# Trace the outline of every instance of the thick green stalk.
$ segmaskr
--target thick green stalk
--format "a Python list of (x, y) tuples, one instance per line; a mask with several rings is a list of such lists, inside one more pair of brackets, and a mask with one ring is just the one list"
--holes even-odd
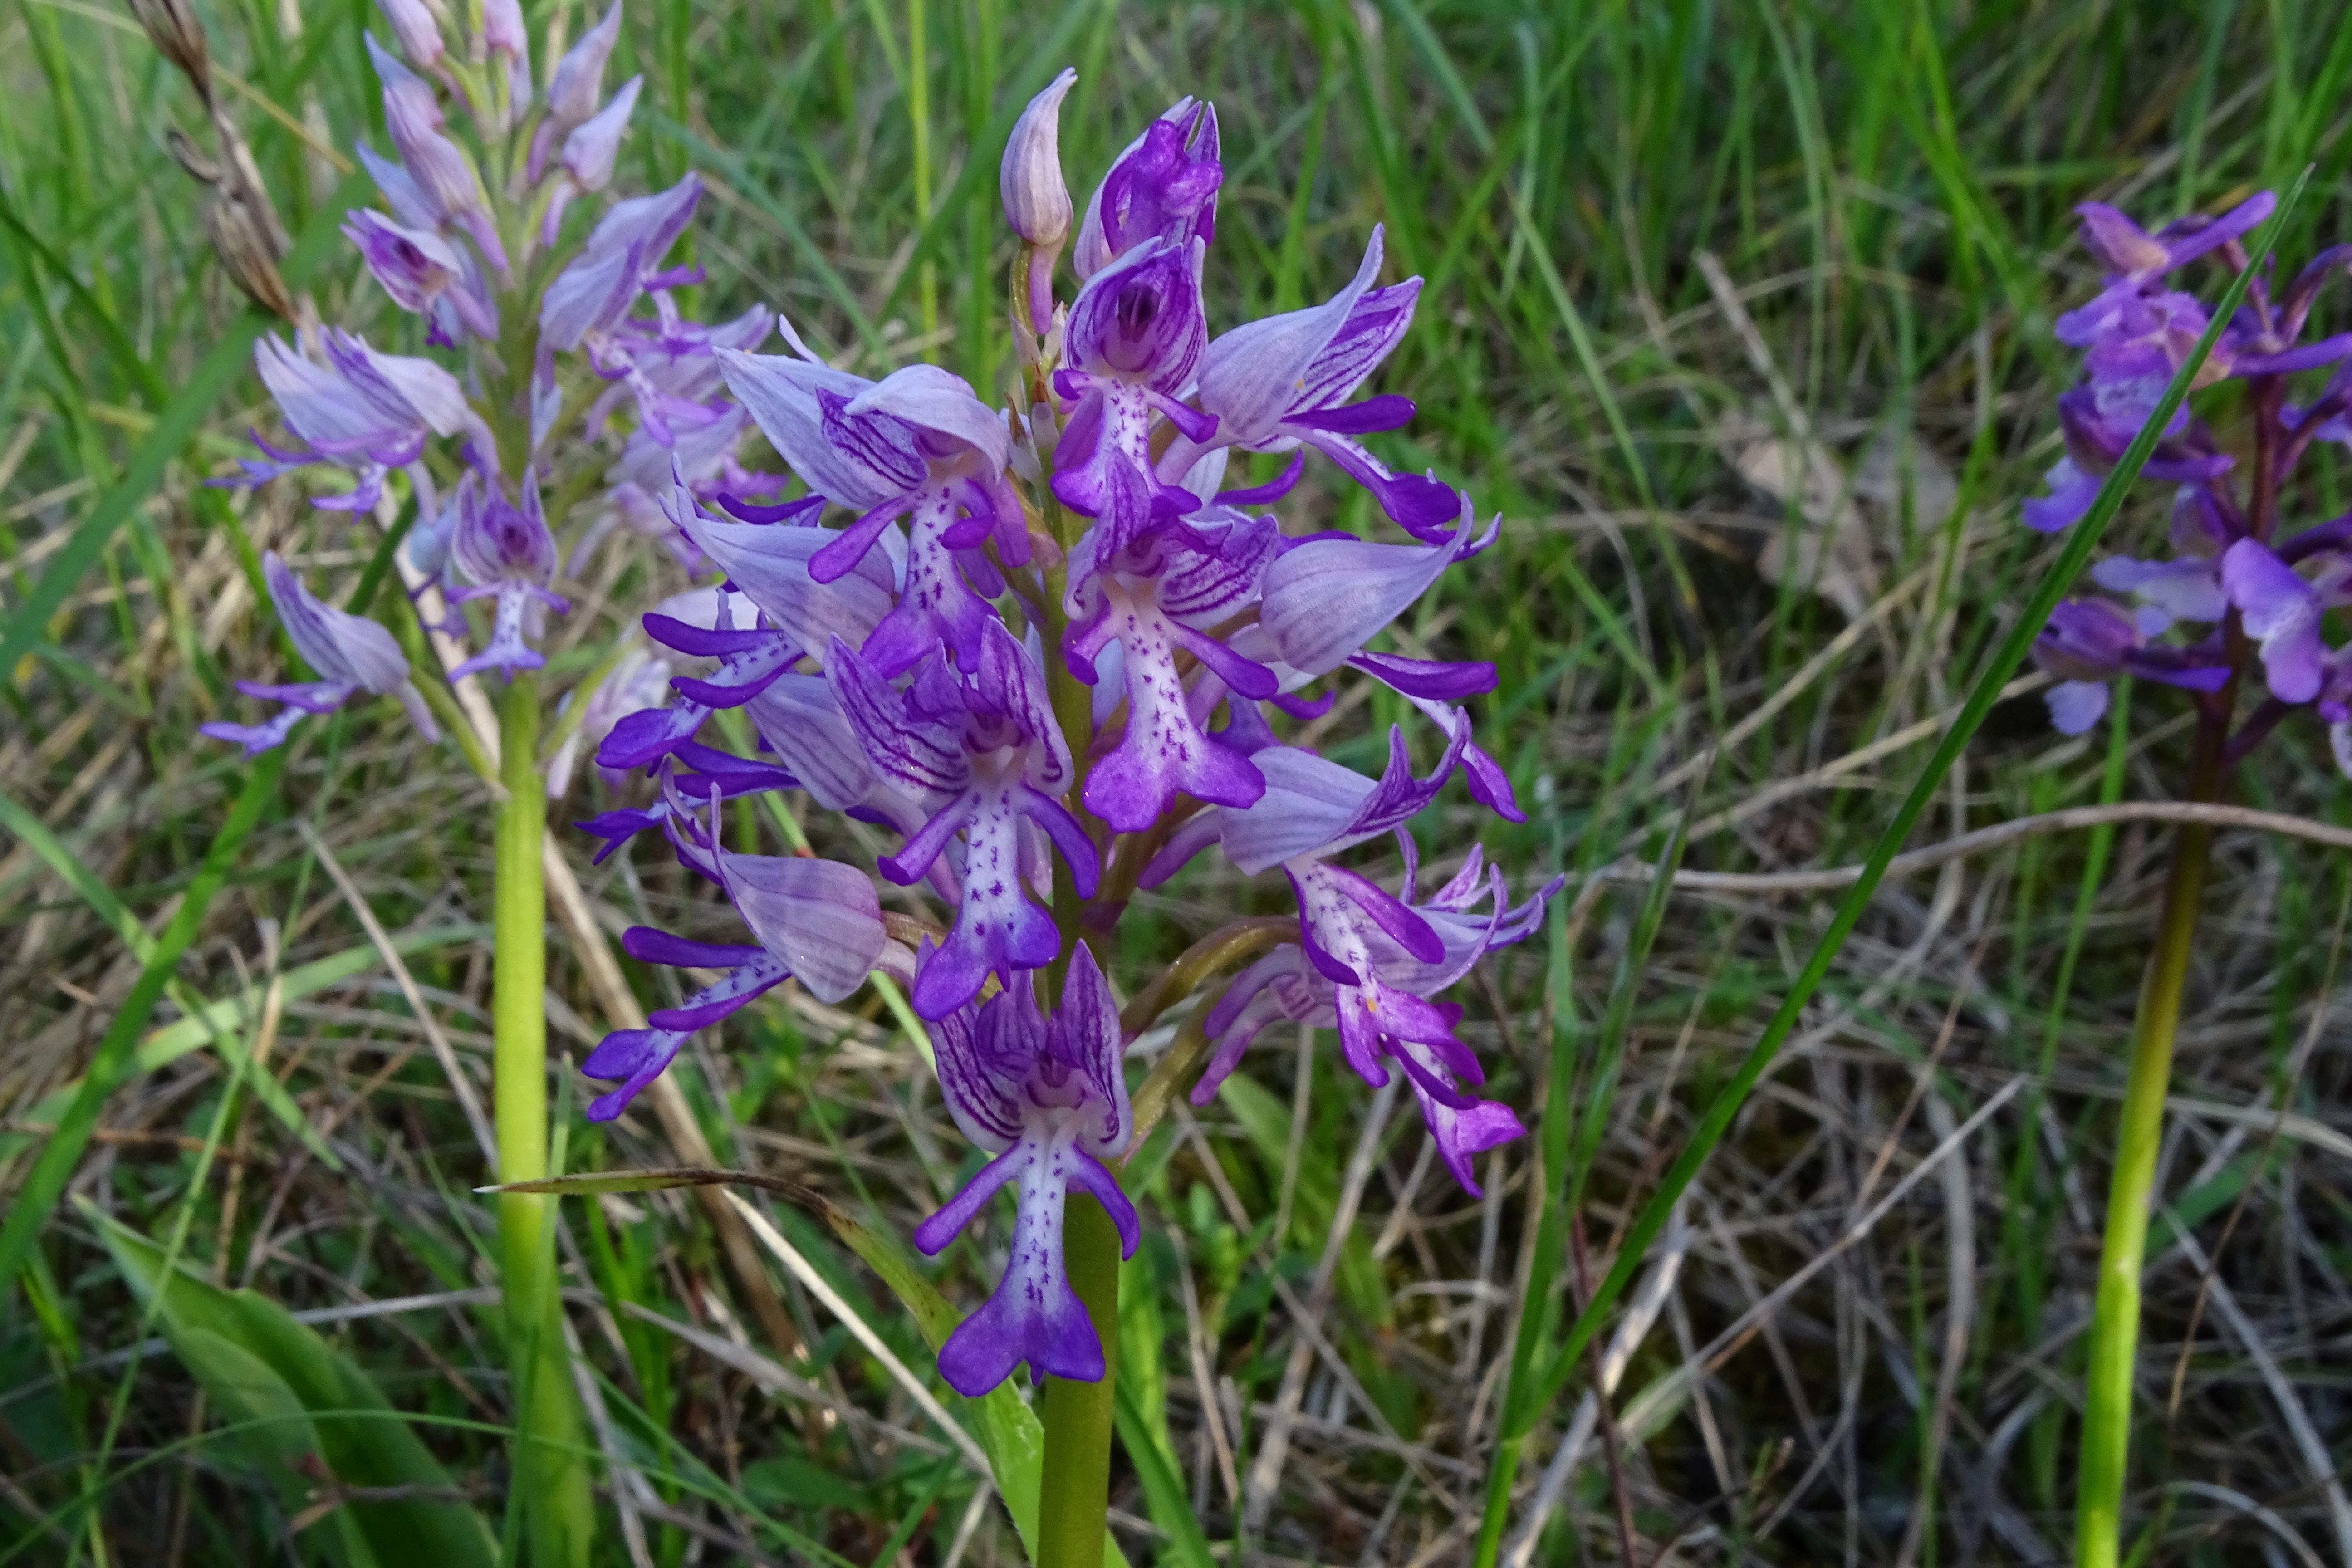
[[(494, 831), (494, 1114), (500, 1182), (535, 1181), (550, 1174), (545, 1008), (544, 788), (537, 770), (541, 714), (536, 679), (527, 672), (511, 679), (502, 700), (500, 779), (505, 790)], [(499, 1194), (499, 1231), (509, 1368), (517, 1429), (514, 1467), (534, 1568), (583, 1568), (588, 1560), (593, 1523), (593, 1499), (582, 1457), (581, 1423), (562, 1330), (555, 1268), (553, 1205), (546, 1195), (509, 1193)]]
[[(2210, 858), (2211, 826), (2190, 822), (2177, 832), (2155, 942), (2140, 995), (2118, 1131), (2085, 1374), (2084, 1426), (2078, 1472), (2075, 1560), (2079, 1568), (2116, 1568), (2126, 1484), (2145, 1251), (2173, 1048)], [(2201, 719), (2187, 799), (2200, 803), (2219, 800), (2227, 773), (2223, 757), (2235, 679)]]
[(1104, 1568), (1110, 1445), (1114, 1426), (1120, 1243), (1110, 1218), (1096, 1198), (1073, 1191), (1066, 1200), (1064, 1249), (1071, 1283), (1087, 1309), (1103, 1351), (1105, 1365), (1101, 1380), (1090, 1383), (1046, 1377), (1043, 1401), (1044, 1441), (1036, 1568)]
[(2117, 1138), (2084, 1384), (2084, 1420), (2079, 1464), (2076, 1562), (2083, 1568), (2114, 1568), (2118, 1562), (2121, 1517), (2126, 1485), (2145, 1247), (2172, 1051), (2210, 845), (2210, 827), (2189, 823), (2177, 835), (2160, 921), (2158, 944), (2144, 982)]

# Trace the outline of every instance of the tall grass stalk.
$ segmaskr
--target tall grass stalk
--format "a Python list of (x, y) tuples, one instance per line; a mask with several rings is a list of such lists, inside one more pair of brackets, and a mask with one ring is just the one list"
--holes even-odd
[[(504, 790), (494, 830), (494, 1117), (501, 1181), (536, 1181), (550, 1175), (545, 999), (544, 786), (538, 771), (541, 706), (536, 678), (526, 671), (509, 682), (500, 710), (500, 781)], [(514, 1471), (532, 1563), (538, 1568), (582, 1568), (589, 1560), (594, 1502), (581, 1452), (581, 1416), (572, 1384), (555, 1273), (553, 1202), (542, 1194), (507, 1193), (498, 1200), (509, 1364), (516, 1427)]]

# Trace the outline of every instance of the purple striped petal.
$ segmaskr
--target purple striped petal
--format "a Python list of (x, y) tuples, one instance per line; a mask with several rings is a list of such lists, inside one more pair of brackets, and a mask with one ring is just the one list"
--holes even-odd
[[(1003, 1063), (982, 1049), (969, 1012), (956, 1012), (929, 1021), (943, 1100), (959, 1128), (971, 1142), (989, 1152), (1002, 1154), (1013, 1148), (1024, 1131), (1023, 1103), (1018, 1089), (1027, 1063)], [(927, 937), (918, 956), (918, 972), (930, 963), (936, 951)]]
[(832, 531), (815, 527), (781, 528), (719, 521), (700, 514), (682, 490), (674, 490), (666, 509), (696, 546), (719, 564), (738, 589), (768, 616), (774, 627), (803, 648), (824, 648), (836, 637), (855, 647), (862, 644), (892, 607), (896, 584), (889, 563), (881, 554), (869, 554), (849, 574), (829, 584), (817, 584), (809, 574), (809, 561), (835, 537)]
[(1134, 382), (1163, 393), (1180, 393), (1192, 379), (1205, 348), (1205, 320), (1200, 279), (1204, 247), (1198, 239), (1178, 244), (1150, 243), (1092, 276), (1072, 304), (1065, 330), (1066, 353), (1071, 364), (1090, 374)]
[(879, 785), (879, 779), (823, 676), (783, 675), (751, 700), (746, 707), (761, 736), (823, 808), (844, 812), (865, 802)]
[(1002, 471), (1010, 458), (1010, 435), (1002, 417), (982, 402), (966, 381), (938, 366), (917, 363), (900, 368), (852, 399), (846, 411), (854, 416), (878, 413), (967, 447), (978, 454), (985, 471)]
[(1423, 281), (1417, 276), (1398, 284), (1368, 291), (1357, 300), (1345, 322), (1304, 373), (1296, 408), (1329, 408), (1351, 396), (1396, 347), (1412, 323)]
[(829, 647), (825, 672), (842, 712), (869, 760), (882, 774), (917, 795), (953, 794), (967, 788), (972, 770), (959, 732), (944, 724), (915, 718), (905, 697), (852, 649), (836, 638)]
[[(1126, 1152), (1132, 1136), (1132, 1115), (1122, 1068), (1125, 1041), (1117, 1002), (1087, 944), (1080, 942), (1073, 956), (1057, 1011), (1050, 1027), (1053, 1056), (1082, 1075), (1088, 1087), (1088, 1107), (1099, 1112), (1099, 1121), (1090, 1114), (1079, 1142), (1087, 1155), (1116, 1159)], [(1129, 1239), (1126, 1255), (1132, 1257), (1133, 1242)]]
[(879, 956), (887, 937), (871, 878), (851, 867), (814, 858), (740, 856), (721, 852), (718, 858), (724, 886), (746, 924), (768, 953), (790, 968), (810, 993), (827, 1004), (840, 1002), (860, 988)]
[(1246, 447), (1275, 439), (1277, 426), (1297, 409), (1317, 406), (1301, 399), (1308, 368), (1347, 324), (1350, 313), (1379, 275), (1383, 255), (1383, 229), (1375, 225), (1358, 270), (1349, 283), (1322, 305), (1252, 321), (1221, 335), (1202, 353), (1198, 383), (1202, 407), (1218, 418), (1218, 433), (1228, 442)]
[(1460, 526), (1447, 542), (1430, 546), (1386, 544), (1339, 539), (1316, 540), (1296, 546), (1272, 563), (1265, 572), (1261, 622), (1285, 662), (1310, 674), (1321, 676), (1338, 668), (1424, 594), (1442, 574), (1469, 551), (1475, 531), (1466, 496), (1462, 502)]
[(1030, 761), (1024, 774), (1028, 784), (1049, 796), (1066, 794), (1076, 775), (1071, 753), (1052, 708), (1044, 673), (1035, 659), (1000, 620), (991, 618), (982, 634), (980, 666), (976, 679), (978, 704), (1008, 721), (1028, 746)]
[(875, 384), (802, 357), (754, 354), (723, 348), (714, 351), (728, 388), (749, 413), (780, 457), (813, 490), (836, 503), (863, 512), (907, 487), (881, 474), (835, 446), (818, 395), (828, 392), (845, 402), (859, 396)]

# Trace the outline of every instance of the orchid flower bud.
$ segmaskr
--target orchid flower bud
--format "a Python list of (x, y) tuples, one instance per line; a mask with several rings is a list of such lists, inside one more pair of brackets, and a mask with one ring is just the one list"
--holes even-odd
[(1066, 68), (1045, 89), (1032, 99), (1014, 125), (1001, 163), (1000, 186), (1007, 224), (1027, 245), (1055, 251), (1066, 241), (1074, 218), (1073, 204), (1063, 176), (1058, 152), (1058, 119), (1061, 104), (1076, 80), (1075, 68)]
[(532, 97), (532, 77), (528, 34), (519, 0), (482, 0), (482, 31), (476, 44), (478, 54), (502, 65), (508, 76), (508, 125), (516, 120)]
[(503, 272), (509, 265), (478, 169), (464, 149), (441, 132), (445, 120), (431, 85), (400, 64), (369, 35), (364, 42), (384, 87), (383, 100), (387, 129), (419, 203), (464, 228), (493, 268)]
[(562, 165), (573, 183), (583, 192), (601, 191), (610, 181), (618, 147), (644, 81), (640, 75), (625, 83), (604, 108), (572, 131), (565, 141), (562, 155)]
[(408, 61), (421, 70), (431, 71), (439, 66), (446, 53), (446, 39), (435, 13), (421, 0), (378, 0), (379, 7)]
[(1000, 188), (1007, 222), (1029, 247), (1024, 261), (1027, 322), (1015, 321), (1024, 363), (1041, 363), (1041, 340), (1050, 331), (1055, 310), (1052, 284), (1055, 265), (1072, 228), (1073, 205), (1062, 174), (1058, 152), (1058, 118), (1061, 104), (1076, 79), (1074, 68), (1066, 68), (1048, 87), (1031, 100), (1013, 128), (1001, 164)]
[(528, 178), (535, 184), (542, 175), (549, 152), (597, 112), (604, 70), (618, 38), (621, 7), (616, 4), (609, 8), (602, 20), (566, 52), (555, 67), (546, 92), (546, 115), (534, 133), (527, 171)]

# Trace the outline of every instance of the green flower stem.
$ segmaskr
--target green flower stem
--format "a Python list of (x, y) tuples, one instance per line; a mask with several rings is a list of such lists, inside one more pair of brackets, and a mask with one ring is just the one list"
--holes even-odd
[[(1118, 1289), (1121, 1247), (1115, 1226), (1096, 1198), (1072, 1190), (1065, 1199), (1063, 1235), (1065, 1264), (1073, 1288), (1087, 1309), (1105, 1360), (1102, 1377), (1092, 1383), (1045, 1377), (1041, 1405), (1044, 1434), (1035, 1568), (1104, 1568), (1110, 1449), (1115, 1423)], [(1092, 734), (1090, 689), (1072, 677), (1061, 658), (1046, 658), (1048, 694), (1063, 733), (1070, 738), (1078, 770), (1066, 803), (1100, 846), (1103, 837), (1083, 804), (1087, 748), (1080, 741)], [(1077, 896), (1068, 875), (1055, 877), (1055, 916), (1061, 933), (1060, 952), (1045, 975), (1050, 995), (1057, 999), (1069, 964), (1087, 925), (1088, 907)], [(1059, 563), (1045, 572), (1041, 602), (1045, 647), (1059, 648), (1068, 625), (1061, 608), (1066, 581)], [(1068, 548), (1071, 521), (1048, 499), (1045, 523), (1058, 542)]]
[(1109, 1216), (1094, 1197), (1073, 1191), (1066, 1200), (1064, 1249), (1070, 1281), (1088, 1312), (1104, 1355), (1104, 1375), (1094, 1383), (1045, 1378), (1043, 1402), (1044, 1447), (1036, 1568), (1104, 1568), (1110, 1447), (1114, 1423), (1120, 1242)]
[[(501, 704), (500, 776), (507, 795), (499, 806), (494, 831), (494, 1115), (500, 1182), (536, 1181), (550, 1175), (545, 1010), (544, 790), (537, 770), (541, 714), (536, 678), (527, 672), (509, 680)], [(499, 1236), (509, 1365), (517, 1426), (514, 1469), (535, 1568), (585, 1568), (593, 1531), (593, 1500), (582, 1453), (582, 1426), (562, 1329), (555, 1268), (553, 1202), (544, 1194), (505, 1193), (499, 1199)]]
[[(2079, 1459), (2075, 1560), (2080, 1568), (2114, 1568), (2117, 1563), (2128, 1454), (2142, 1272), (2171, 1060), (2211, 847), (2212, 827), (2187, 822), (2177, 831), (2154, 949), (2139, 1001), (2116, 1150), (2085, 1376), (2084, 1428)], [(2227, 774), (2222, 756), (2235, 678), (2200, 723), (2187, 799), (2202, 804), (2219, 799)]]

